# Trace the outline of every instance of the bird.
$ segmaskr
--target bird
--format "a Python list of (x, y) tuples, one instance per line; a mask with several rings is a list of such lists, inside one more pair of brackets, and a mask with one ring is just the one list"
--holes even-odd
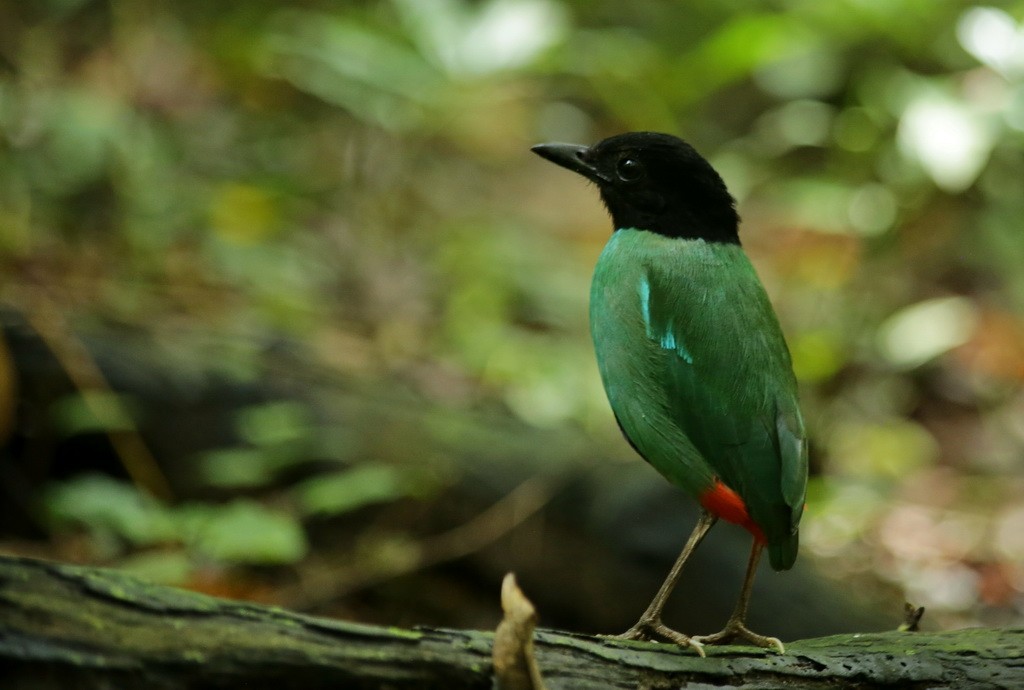
[[(592, 146), (549, 142), (531, 147), (534, 153), (595, 183), (614, 229), (596, 264), (590, 290), (590, 329), (601, 379), (618, 426), (632, 448), (668, 480), (695, 498), (701, 507), (698, 521), (660, 589), (636, 624), (618, 638), (670, 641), (704, 656), (704, 645), (741, 641), (785, 652), (780, 639), (755, 633), (745, 623), (752, 585), (764, 549), (774, 570), (791, 569), (799, 549), (799, 524), (804, 511), (808, 469), (808, 449), (791, 357), (778, 319), (755, 269), (740, 244), (737, 205), (716, 169), (688, 143), (673, 135), (654, 132), (630, 132), (609, 137)], [(750, 533), (753, 544), (736, 606), (720, 633), (687, 636), (662, 622), (662, 611), (688, 559), (719, 519), (740, 525)]]

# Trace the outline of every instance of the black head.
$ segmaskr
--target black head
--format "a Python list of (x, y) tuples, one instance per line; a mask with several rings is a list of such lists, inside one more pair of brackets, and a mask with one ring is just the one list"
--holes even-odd
[(591, 147), (556, 143), (533, 146), (532, 151), (555, 163), (578, 173), (596, 183), (616, 229), (633, 228), (647, 230), (668, 236), (738, 244), (738, 217), (733, 199), (721, 178), (708, 162), (687, 143), (671, 135), (648, 132), (635, 132), (610, 137)]

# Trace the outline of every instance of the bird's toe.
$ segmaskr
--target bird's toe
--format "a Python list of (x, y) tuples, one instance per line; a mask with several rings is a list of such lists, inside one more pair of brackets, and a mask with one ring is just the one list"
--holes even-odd
[(698, 640), (670, 628), (658, 620), (642, 620), (620, 635), (609, 636), (615, 639), (648, 641), (658, 638), (662, 638), (683, 648), (691, 649), (701, 656), (705, 656), (702, 643)]
[(744, 641), (758, 647), (775, 649), (779, 654), (785, 654), (784, 644), (778, 638), (757, 634), (741, 623), (736, 622), (728, 624), (721, 632), (708, 635), (698, 636), (693, 638), (698, 644), (707, 645), (725, 644), (738, 640)]

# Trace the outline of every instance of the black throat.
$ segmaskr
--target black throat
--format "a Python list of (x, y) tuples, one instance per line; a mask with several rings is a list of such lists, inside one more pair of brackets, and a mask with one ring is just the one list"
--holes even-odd
[[(633, 203), (625, 204), (621, 203), (614, 190), (601, 189), (601, 197), (612, 218), (614, 230), (632, 228), (650, 231), (668, 237), (683, 239), (702, 239), (709, 242), (740, 245), (738, 230), (740, 219), (732, 198), (725, 190), (724, 185), (713, 200), (688, 198), (692, 195), (684, 192), (668, 199), (653, 197), (642, 204)], [(721, 192), (725, 193), (726, 199), (721, 198)]]

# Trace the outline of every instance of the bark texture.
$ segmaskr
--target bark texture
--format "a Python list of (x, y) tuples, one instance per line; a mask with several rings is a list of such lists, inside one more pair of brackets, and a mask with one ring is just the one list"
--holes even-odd
[[(275, 608), (218, 599), (145, 583), (117, 572), (0, 556), (0, 688), (54, 688), (304, 688), (492, 688), (492, 632), (421, 628), (410, 630), (362, 625), (308, 616)], [(762, 688), (1024, 688), (1024, 629), (974, 629), (939, 633), (892, 632), (819, 638), (788, 643), (785, 656), (748, 647), (711, 647), (706, 660), (664, 644), (617, 641), (545, 630), (536, 632), (534, 653), (547, 689), (730, 687)]]

